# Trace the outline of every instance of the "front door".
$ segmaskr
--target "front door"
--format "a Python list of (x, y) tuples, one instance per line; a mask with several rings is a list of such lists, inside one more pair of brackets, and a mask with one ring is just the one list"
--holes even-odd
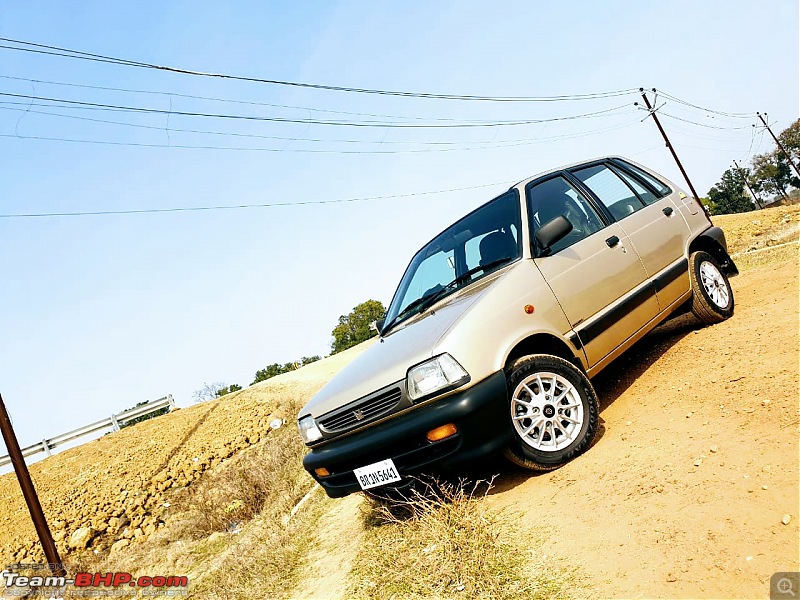
[(534, 248), (535, 263), (550, 286), (572, 327), (581, 340), (590, 367), (596, 364), (639, 330), (658, 314), (658, 305), (652, 286), (647, 283), (647, 274), (626, 233), (618, 223), (609, 223), (581, 193), (562, 176), (557, 176), (541, 182), (536, 182), (527, 189), (528, 211), (532, 239), (539, 227), (558, 215), (564, 215), (573, 225), (573, 231), (552, 247), (549, 255), (541, 257), (542, 249)]

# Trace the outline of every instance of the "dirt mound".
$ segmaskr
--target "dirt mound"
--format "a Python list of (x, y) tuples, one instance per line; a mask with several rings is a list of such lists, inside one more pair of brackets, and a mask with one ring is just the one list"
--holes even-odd
[[(189, 485), (206, 471), (268, 435), (273, 419), (283, 419), (293, 428), (296, 415), (286, 412), (297, 397), (310, 397), (336, 372), (364, 348), (354, 348), (349, 351), (213, 401), (199, 404), (148, 420), (38, 462), (29, 468), (62, 559), (76, 548), (104, 549), (121, 540), (146, 541), (170, 516), (171, 491)], [(43, 559), (43, 555), (15, 476), (10, 473), (0, 477), (0, 497), (3, 501), (0, 517), (0, 558), (3, 564)]]

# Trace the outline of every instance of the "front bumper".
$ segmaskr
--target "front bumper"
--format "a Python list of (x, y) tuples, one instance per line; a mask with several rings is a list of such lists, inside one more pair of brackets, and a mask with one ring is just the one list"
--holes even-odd
[[(507, 414), (507, 387), (504, 371), (499, 371), (467, 389), (437, 401), (433, 401), (403, 415), (349, 436), (316, 447), (303, 459), (303, 466), (331, 497), (342, 497), (361, 489), (352, 470), (390, 457), (404, 481), (393, 486), (402, 488), (412, 476), (443, 469), (498, 451), (511, 439), (511, 430)], [(436, 442), (427, 441), (426, 434), (429, 430), (453, 422), (459, 431), (455, 436)], [(316, 476), (314, 469), (325, 467), (331, 474), (324, 477)]]

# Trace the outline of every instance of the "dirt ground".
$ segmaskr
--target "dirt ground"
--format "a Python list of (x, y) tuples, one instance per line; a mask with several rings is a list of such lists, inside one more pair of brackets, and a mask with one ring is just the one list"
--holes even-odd
[[(716, 219), (727, 233), (732, 252), (749, 252), (736, 257), (743, 273), (732, 280), (736, 301), (735, 317), (716, 326), (702, 327), (689, 315), (660, 326), (594, 380), (601, 402), (601, 431), (592, 449), (554, 473), (534, 474), (511, 467), (499, 458), (484, 465), (485, 477), (500, 473), (486, 503), (515, 515), (517, 525), (542, 547), (536, 561), (574, 570), (578, 577), (575, 597), (766, 598), (772, 573), (800, 570), (800, 499), (798, 361), (798, 258), (797, 233), (800, 205)], [(153, 419), (37, 463), (30, 469), (62, 551), (73, 532), (82, 527), (95, 530), (90, 547), (102, 551), (119, 538), (142, 544), (170, 517), (168, 494), (268, 434), (270, 421), (283, 417), (291, 427), (295, 416), (285, 409), (291, 401), (309, 397), (362, 350), (364, 345), (224, 398)], [(315, 549), (293, 598), (343, 597), (344, 580), (358, 545), (360, 496), (324, 501)], [(0, 559), (6, 563), (39, 557), (38, 545), (12, 474), (0, 477)]]

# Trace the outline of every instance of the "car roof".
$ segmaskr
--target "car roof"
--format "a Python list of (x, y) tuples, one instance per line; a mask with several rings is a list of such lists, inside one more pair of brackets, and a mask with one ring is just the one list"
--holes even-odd
[(623, 157), (614, 155), (607, 155), (589, 159), (587, 159), (553, 168), (546, 170), (524, 179), (510, 187), (526, 186), (530, 182), (550, 174), (573, 168), (587, 164), (610, 159), (617, 159), (629, 162), (633, 162)]

